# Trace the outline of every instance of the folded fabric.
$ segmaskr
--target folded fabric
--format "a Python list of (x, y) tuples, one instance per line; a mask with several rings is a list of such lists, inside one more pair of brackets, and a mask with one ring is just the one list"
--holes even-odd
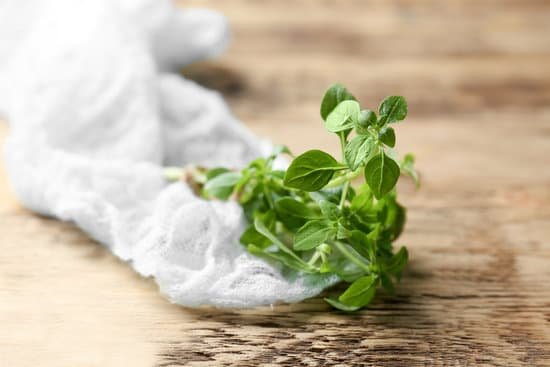
[(162, 175), (162, 167), (187, 164), (240, 166), (270, 150), (269, 143), (258, 140), (234, 118), (219, 95), (173, 73), (178, 67), (201, 58), (214, 56), (223, 50), (228, 40), (228, 27), (222, 15), (206, 10), (180, 10), (168, 1), (150, 0), (36, 0), (32, 1), (0, 0), (0, 109), (10, 125), (10, 133), (5, 146), (5, 159), (10, 182), (19, 200), (27, 207), (42, 214), (73, 222), (144, 276), (153, 276), (160, 288), (173, 302), (188, 306), (209, 305), (233, 307), (246, 307), (283, 301), (293, 302), (315, 295), (335, 280), (297, 276), (291, 279), (284, 277), (279, 269), (247, 253), (238, 242), (244, 220), (239, 206), (231, 202), (207, 201), (200, 199), (182, 182), (167, 184)]

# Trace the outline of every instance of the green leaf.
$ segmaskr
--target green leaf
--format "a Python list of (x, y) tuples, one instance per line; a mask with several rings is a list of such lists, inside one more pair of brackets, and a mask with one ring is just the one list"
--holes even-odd
[(371, 302), (376, 292), (376, 288), (378, 281), (377, 275), (370, 274), (372, 275), (365, 276), (358, 279), (350, 285), (348, 289), (338, 298), (339, 301), (347, 305), (357, 307), (361, 307), (365, 306)]
[(296, 260), (305, 264), (307, 264), (290, 249), (274, 234), (267, 228), (260, 218), (256, 217), (254, 221), (254, 225), (256, 230), (267, 238), (283, 252), (294, 258)]
[(410, 154), (406, 154), (402, 162), (401, 163), (401, 171), (411, 177), (415, 183), (417, 189), (420, 185), (420, 181), (419, 176), (417, 172), (414, 167), (415, 158), (414, 155)]
[(335, 84), (330, 86), (325, 93), (321, 103), (320, 113), (323, 120), (326, 120), (328, 116), (340, 102), (347, 100), (357, 100), (343, 85), (339, 84)]
[(375, 242), (366, 234), (359, 230), (352, 230), (349, 239), (350, 246), (362, 256), (366, 259), (370, 259), (371, 261), (376, 258), (376, 253)]
[(351, 234), (350, 230), (344, 225), (340, 222), (342, 222), (341, 220), (338, 224), (337, 228), (336, 239), (339, 240), (347, 239)]
[[(240, 238), (240, 243), (246, 246), (252, 244), (260, 248), (266, 248), (271, 245), (272, 241), (257, 231), (253, 223), (243, 232)], [(265, 227), (270, 230), (274, 229), (275, 227), (276, 220), (274, 212), (271, 210), (265, 213), (256, 213), (255, 216), (264, 223)]]
[(285, 174), (284, 183), (285, 186), (311, 192), (320, 190), (328, 183), (336, 171), (348, 168), (341, 165), (330, 155), (320, 150), (310, 150), (297, 157), (292, 161)]
[(239, 239), (240, 243), (246, 246), (252, 244), (262, 249), (271, 246), (271, 241), (264, 236), (257, 232), (253, 224), (248, 226)]
[(286, 172), (285, 170), (272, 170), (266, 174), (268, 177), (283, 180)]
[(250, 180), (244, 185), (242, 189), (239, 193), (238, 200), (241, 205), (247, 203), (252, 200), (259, 198), (261, 192), (262, 193), (264, 188), (264, 184), (255, 180)]
[(377, 117), (375, 112), (368, 109), (366, 109), (361, 111), (359, 116), (355, 125), (355, 129), (358, 134), (360, 134), (364, 135), (369, 134), (368, 127), (377, 123)]
[(289, 155), (292, 156), (292, 154), (289, 148), (285, 145), (276, 145), (274, 148), (272, 155), (273, 156), (277, 156), (284, 153)]
[(393, 148), (395, 145), (396, 138), (394, 129), (390, 127), (387, 127), (382, 129), (379, 135), (379, 137), (380, 141), (388, 146)]
[(368, 187), (368, 185), (363, 185), (357, 195), (352, 199), (350, 207), (352, 213), (363, 213), (369, 210), (372, 206), (372, 201), (373, 197), (372, 193)]
[(365, 167), (365, 178), (370, 188), (377, 199), (381, 198), (387, 193), (393, 189), (397, 182), (400, 174), (400, 169), (397, 163), (382, 152), (379, 153), (379, 154), (371, 158), (367, 163)]
[(322, 244), (328, 240), (334, 238), (336, 231), (335, 226), (330, 222), (322, 220), (314, 220), (308, 222), (295, 233), (294, 240), (294, 244), (293, 248), (297, 251), (305, 251), (316, 247)]
[(353, 138), (350, 142), (348, 142), (344, 150), (344, 154), (346, 162), (351, 170), (356, 170), (366, 159), (369, 155), (372, 149), (374, 143), (373, 139), (369, 136), (363, 135), (358, 135)]
[(297, 229), (304, 225), (307, 220), (317, 218), (314, 212), (303, 203), (290, 197), (285, 197), (275, 200), (275, 209), (278, 218), (288, 229)]
[(336, 220), (338, 219), (340, 215), (340, 211), (337, 205), (334, 203), (327, 200), (321, 199), (318, 203), (322, 213), (325, 217), (331, 220)]
[(385, 98), (382, 102), (379, 107), (379, 111), (380, 117), (379, 121), (381, 125), (398, 121), (405, 119), (407, 112), (408, 107), (405, 99), (401, 96), (390, 96)]
[(210, 195), (222, 200), (225, 200), (232, 194), (233, 190), (241, 178), (241, 172), (226, 172), (219, 174), (212, 179), (207, 181), (204, 187), (204, 189), (208, 195)]
[(349, 312), (358, 311), (361, 307), (347, 305), (335, 299), (329, 298), (325, 298), (323, 299), (333, 307), (342, 311)]
[(365, 270), (360, 267), (355, 263), (348, 260), (348, 258), (341, 256), (331, 256), (328, 260), (331, 271), (337, 274), (340, 278), (346, 282), (350, 283), (354, 281), (360, 277), (365, 275)]
[(265, 201), (263, 198), (263, 194), (256, 196), (252, 196), (252, 198), (244, 203), (240, 203), (243, 209), (246, 219), (251, 223), (253, 223), (256, 212), (262, 212), (270, 208), (265, 205)]
[(254, 160), (249, 163), (248, 167), (251, 168), (261, 171), (263, 171), (266, 166), (267, 160), (266, 158), (261, 157)]
[(402, 232), (406, 221), (406, 209), (394, 200), (387, 203), (387, 210), (385, 224), (391, 234), (390, 238), (392, 241), (398, 238)]
[(213, 168), (208, 170), (205, 174), (207, 180), (211, 180), (217, 176), (222, 174), (223, 173), (230, 172), (230, 170), (226, 168), (222, 167), (216, 167), (218, 168)]
[(336, 133), (347, 130), (351, 129), (356, 124), (359, 117), (360, 111), (360, 107), (358, 102), (351, 100), (347, 100), (338, 104), (334, 109), (328, 116), (326, 120), (325, 126), (328, 131)]
[[(329, 188), (325, 189), (315, 192), (310, 192), (310, 197), (318, 203), (322, 200), (326, 200), (336, 204), (339, 204), (341, 198), (342, 192), (342, 187), (337, 187), (333, 188)], [(349, 193), (351, 190), (347, 192)]]
[(381, 284), (385, 291), (391, 295), (393, 295), (395, 292), (395, 287), (390, 277), (385, 274), (381, 274)]
[(385, 271), (391, 274), (398, 275), (402, 272), (408, 261), (408, 252), (406, 247), (401, 247), (399, 251), (395, 254), (384, 268)]

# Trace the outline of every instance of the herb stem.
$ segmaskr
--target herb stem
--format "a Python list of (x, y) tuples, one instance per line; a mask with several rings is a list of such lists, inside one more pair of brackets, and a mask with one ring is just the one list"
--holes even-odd
[(171, 182), (180, 180), (183, 176), (184, 172), (184, 169), (180, 167), (164, 167), (163, 170), (163, 176), (166, 180)]
[(338, 177), (330, 181), (325, 187), (326, 188), (332, 188), (337, 187), (342, 185), (347, 181), (353, 180), (354, 179), (358, 177), (362, 172), (360, 168), (355, 171), (350, 171), (344, 175)]
[(352, 262), (368, 273), (370, 273), (370, 269), (369, 266), (362, 261), (349, 251), (345, 244), (339, 241), (334, 241), (333, 243), (336, 248), (347, 258)]
[(270, 191), (264, 186), (263, 190), (264, 192), (265, 197), (269, 204), (272, 209), (275, 207), (273, 199)]
[(350, 186), (350, 181), (348, 180), (344, 183), (343, 187), (340, 201), (339, 205), (339, 209), (341, 210), (345, 207), (344, 206), (349, 188)]
[(343, 131), (339, 133), (340, 142), (342, 157), (342, 162), (345, 163), (345, 155), (344, 153), (346, 145), (346, 140), (345, 131), (344, 133)]
[(308, 264), (313, 266), (314, 265), (321, 255), (322, 254), (318, 251), (316, 251), (308, 262)]

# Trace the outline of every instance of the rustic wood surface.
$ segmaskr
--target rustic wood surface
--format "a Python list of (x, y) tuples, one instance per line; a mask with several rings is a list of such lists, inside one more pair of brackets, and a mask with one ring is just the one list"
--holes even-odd
[[(0, 366), (299, 366), (357, 365), (414, 366), (550, 366), (550, 1), (505, 0), (491, 1), (406, 1), (234, 0), (225, 2), (193, 0), (185, 5), (204, 5), (226, 12), (235, 31), (232, 46), (220, 60), (190, 67), (184, 73), (223, 92), (239, 118), (259, 134), (290, 145), (296, 152), (319, 146), (336, 152), (337, 141), (319, 127), (318, 104), (324, 87), (337, 80), (349, 86), (363, 103), (374, 105), (387, 94), (404, 94), (410, 102), (410, 119), (398, 127), (398, 144), (402, 152), (415, 151), (424, 186), (417, 193), (408, 182), (400, 186), (402, 200), (409, 209), (409, 222), (400, 243), (408, 245), (412, 259), (396, 296), (378, 299), (372, 307), (352, 316), (333, 311), (318, 297), (299, 304), (248, 310), (188, 309), (169, 304), (158, 292), (154, 282), (141, 278), (70, 224), (39, 217), (22, 208), (10, 191), (2, 165), (0, 169)], [(7, 126), (0, 124), (0, 139), (6, 136)]]

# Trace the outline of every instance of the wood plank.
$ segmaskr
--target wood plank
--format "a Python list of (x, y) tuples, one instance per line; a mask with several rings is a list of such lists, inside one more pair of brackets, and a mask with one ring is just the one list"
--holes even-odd
[[(211, 0), (185, 1), (185, 5), (208, 6), (226, 12), (234, 28), (234, 43), (220, 60), (186, 67), (184, 74), (223, 91), (238, 117), (258, 134), (290, 145), (295, 152), (319, 146), (336, 153), (337, 141), (319, 127), (318, 104), (324, 88), (337, 79), (349, 85), (362, 102), (376, 104), (383, 95), (401, 93), (410, 101), (410, 119), (398, 127), (398, 149), (415, 152), (424, 183), (418, 192), (407, 181), (400, 186), (401, 198), (409, 209), (409, 222), (400, 243), (410, 248), (411, 262), (395, 297), (380, 297), (369, 309), (351, 316), (332, 311), (319, 297), (298, 304), (243, 310), (187, 309), (172, 305), (159, 295), (153, 282), (140, 277), (73, 226), (32, 214), (17, 203), (0, 166), (0, 366), (111, 366), (275, 366), (369, 365), (414, 366), (550, 366), (550, 77), (550, 1), (491, 0), (409, 1), (234, 0), (221, 3)], [(4, 139), (8, 128), (0, 123), (0, 141)]]

